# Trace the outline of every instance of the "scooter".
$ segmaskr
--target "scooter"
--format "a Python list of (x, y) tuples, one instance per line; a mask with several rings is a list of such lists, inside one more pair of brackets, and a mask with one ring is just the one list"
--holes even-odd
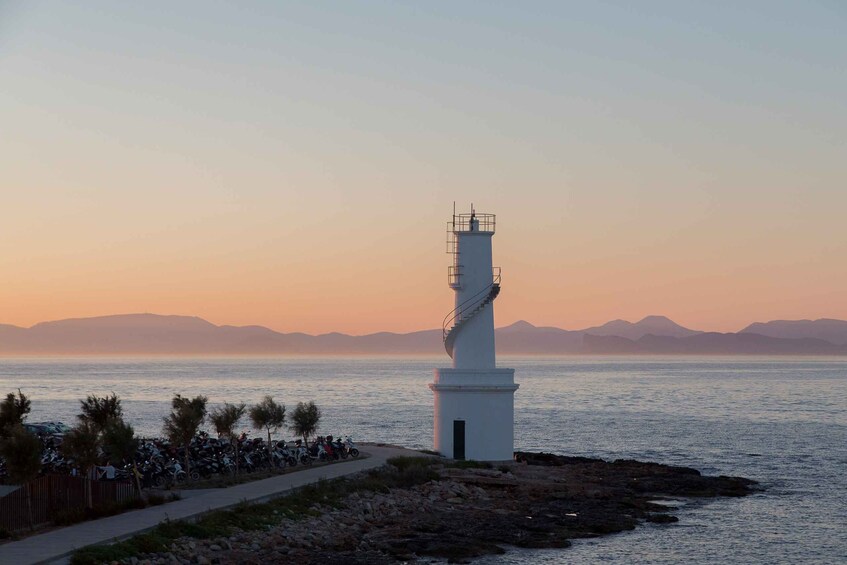
[(350, 436), (346, 436), (345, 441), (345, 447), (347, 452), (354, 458), (358, 457), (360, 453), (358, 449), (355, 446), (354, 442)]

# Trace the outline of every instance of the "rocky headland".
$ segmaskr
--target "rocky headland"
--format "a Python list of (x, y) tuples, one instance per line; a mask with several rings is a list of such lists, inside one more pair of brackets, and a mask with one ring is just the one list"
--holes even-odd
[[(529, 548), (567, 548), (573, 539), (600, 536), (632, 529), (642, 522), (671, 523), (677, 521), (671, 506), (654, 502), (659, 499), (738, 497), (751, 493), (756, 482), (745, 478), (704, 476), (695, 469), (627, 460), (616, 461), (518, 452), (516, 462), (495, 467), (467, 462), (447, 462), (441, 459), (399, 458), (392, 468), (345, 480), (354, 487), (346, 490), (343, 482), (323, 486), (332, 494), (311, 503), (302, 515), (290, 515), (286, 509), (268, 510), (276, 518), (257, 529), (236, 528), (218, 537), (179, 537), (165, 550), (124, 559), (125, 564), (207, 564), (324, 563), (383, 564), (439, 558), (462, 563), (483, 555), (503, 552), (510, 546)], [(397, 475), (385, 482), (379, 473)]]

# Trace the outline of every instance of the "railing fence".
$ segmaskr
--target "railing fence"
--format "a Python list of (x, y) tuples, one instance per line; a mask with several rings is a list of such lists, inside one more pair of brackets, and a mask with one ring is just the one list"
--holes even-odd
[[(136, 498), (138, 494), (131, 482), (117, 481), (96, 481), (84, 478), (61, 475), (47, 475), (28, 483), (33, 523), (36, 527), (51, 521), (57, 513), (74, 509), (82, 509), (86, 507), (86, 483), (90, 484), (92, 504), (95, 508), (110, 504), (119, 503)], [(30, 520), (27, 499), (27, 485), (22, 485), (20, 488), (0, 498), (0, 529), (11, 532), (30, 528)]]

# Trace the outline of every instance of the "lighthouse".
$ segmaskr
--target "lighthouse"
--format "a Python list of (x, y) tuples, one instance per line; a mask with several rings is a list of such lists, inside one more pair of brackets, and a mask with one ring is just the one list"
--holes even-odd
[(455, 307), (445, 318), (443, 324), (443, 339), (446, 352), (453, 359), (452, 367), (435, 369), (434, 382), (429, 385), (434, 395), (434, 449), (443, 455), (451, 458), (490, 461), (512, 460), (513, 454), (514, 418), (514, 393), (520, 385), (514, 384), (514, 369), (496, 368), (493, 306), (501, 287), (500, 269), (492, 266), (492, 242), (496, 221), (495, 215), (476, 213), (472, 206), (470, 214), (454, 214), (447, 227), (447, 252), (453, 257), (448, 269), (448, 285), (455, 293)]

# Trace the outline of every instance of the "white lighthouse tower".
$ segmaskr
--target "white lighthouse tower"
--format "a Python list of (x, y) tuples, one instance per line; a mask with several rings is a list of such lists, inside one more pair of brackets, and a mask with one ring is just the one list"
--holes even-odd
[(514, 393), (518, 387), (514, 382), (514, 369), (496, 368), (493, 303), (500, 291), (500, 269), (492, 267), (492, 237), (495, 231), (495, 215), (479, 214), (472, 209), (471, 213), (454, 215), (447, 229), (447, 250), (454, 259), (448, 270), (448, 284), (455, 292), (455, 308), (444, 320), (443, 335), (446, 351), (453, 360), (453, 368), (434, 369), (434, 382), (429, 385), (434, 394), (434, 449), (450, 458), (492, 461), (511, 460), (513, 456)]

